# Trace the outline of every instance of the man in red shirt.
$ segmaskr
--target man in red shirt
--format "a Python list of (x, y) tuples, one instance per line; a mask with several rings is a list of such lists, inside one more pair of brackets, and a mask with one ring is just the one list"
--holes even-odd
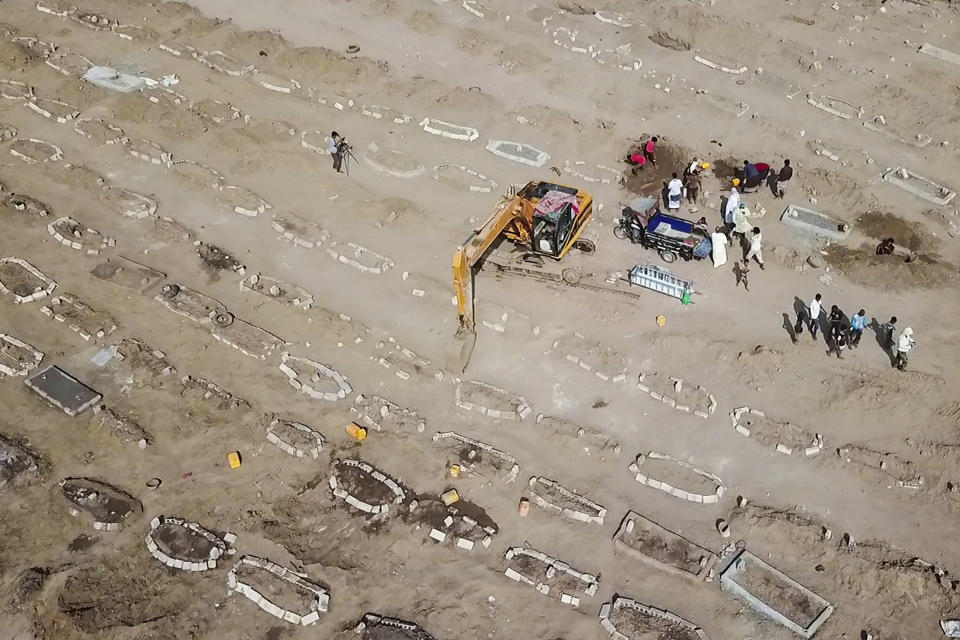
[(654, 136), (645, 144), (643, 153), (646, 159), (656, 168), (655, 150), (656, 144), (658, 142), (658, 138)]

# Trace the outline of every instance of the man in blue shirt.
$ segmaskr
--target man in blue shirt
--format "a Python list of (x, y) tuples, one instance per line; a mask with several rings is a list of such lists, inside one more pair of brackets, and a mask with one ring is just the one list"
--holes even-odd
[(851, 329), (851, 347), (853, 348), (857, 347), (867, 323), (864, 309), (860, 309), (855, 315), (851, 317), (850, 325)]
[(745, 179), (749, 179), (755, 177), (759, 175), (759, 171), (755, 165), (746, 160), (744, 162), (744, 175)]

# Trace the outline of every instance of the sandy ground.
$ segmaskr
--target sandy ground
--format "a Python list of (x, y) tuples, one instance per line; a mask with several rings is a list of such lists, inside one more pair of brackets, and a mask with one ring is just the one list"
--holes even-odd
[[(718, 554), (736, 542), (835, 605), (818, 637), (934, 638), (940, 619), (960, 616), (953, 578), (960, 434), (956, 206), (937, 207), (878, 179), (888, 167), (902, 166), (957, 189), (958, 67), (916, 52), (924, 41), (959, 53), (960, 14), (946, 2), (638, 2), (408, 1), (165, 2), (88, 0), (78, 9), (58, 0), (0, 2), (0, 78), (32, 85), (37, 106), (120, 128), (128, 144), (103, 144), (121, 134), (87, 121), (93, 140), (26, 107), (14, 84), (1, 85), (0, 255), (26, 259), (90, 311), (76, 311), (91, 339), (40, 312), (50, 297), (20, 305), (0, 296), (0, 331), (27, 343), (102, 394), (106, 410), (71, 418), (46, 404), (16, 377), (0, 378), (0, 444), (16, 457), (0, 461), (0, 637), (11, 640), (292, 639), (348, 635), (367, 610), (415, 622), (436, 638), (606, 638), (596, 612), (616, 594), (677, 613), (715, 639), (792, 637), (718, 586), (663, 572), (616, 550), (611, 538), (630, 509)], [(449, 281), (451, 254), (511, 184), (550, 178), (592, 190), (596, 198), (594, 271), (612, 273), (658, 257), (611, 234), (620, 207), (695, 156), (715, 163), (697, 212), (715, 226), (728, 170), (746, 158), (797, 168), (786, 203), (766, 191), (744, 196), (763, 231), (767, 269), (750, 271), (750, 291), (735, 287), (733, 261), (716, 270), (707, 261), (673, 264), (699, 291), (688, 308), (655, 293), (630, 299), (480, 274), (475, 289), (480, 325), (474, 358), (463, 377), (504, 389), (503, 394), (465, 385), (461, 398), (486, 399), (495, 410), (533, 409), (524, 421), (498, 421), (456, 406), (458, 381), (442, 364), (457, 322)], [(235, 556), (200, 574), (167, 568), (149, 554), (144, 538), (158, 515), (178, 516), (237, 536), (236, 549), (297, 570), (331, 591), (330, 609), (313, 628), (273, 618), (226, 585)], [(841, 360), (826, 355), (823, 339), (789, 338), (797, 307), (818, 292), (849, 314), (862, 307), (881, 323), (893, 314), (919, 338), (907, 372), (896, 372), (872, 331)], [(601, 580), (576, 608), (505, 577), (507, 547), (529, 545)], [(637, 454), (664, 453), (720, 477), (726, 490), (717, 504), (694, 504), (637, 482), (627, 468)], [(365, 516), (331, 494), (327, 479), (342, 458), (361, 458), (398, 482), (405, 496), (383, 519)], [(95, 478), (130, 493), (143, 504), (119, 532), (94, 530), (88, 519), (71, 517), (57, 483), (67, 477)], [(530, 475), (553, 479), (607, 509), (603, 525), (575, 522), (532, 505), (526, 519), (516, 515)], [(455, 486), (463, 498), (462, 513), (496, 526), (491, 542), (468, 551), (428, 539), (440, 493)], [(85, 64), (80, 57), (153, 78), (177, 74), (176, 94), (114, 94), (49, 66)], [(345, 376), (351, 391), (333, 403), (296, 392), (279, 368), (282, 352), (323, 363)], [(847, 241), (826, 247), (777, 221), (787, 203), (815, 208), (853, 226)], [(412, 412), (357, 443), (344, 432), (357, 394), (381, 396)], [(318, 457), (293, 458), (265, 439), (274, 418), (302, 423), (325, 438)], [(653, 134), (662, 138), (659, 168), (620, 184), (623, 157), (634, 142)], [(552, 155), (542, 169), (509, 162), (483, 150), (489, 138), (526, 142)], [(430, 439), (449, 430), (492, 445), (516, 459), (520, 473), (509, 483), (509, 466)], [(347, 135), (355, 150), (348, 177), (331, 172), (329, 157), (310, 150), (333, 128)], [(823, 435), (819, 455), (775, 452), (776, 432)], [(430, 135), (417, 126), (426, 117), (478, 129), (480, 139), (468, 143)], [(62, 159), (30, 164), (7, 152), (33, 137), (59, 146)], [(101, 234), (84, 231), (81, 252), (58, 243), (46, 226), (64, 215)], [(727, 414), (745, 405), (767, 413), (755, 438), (739, 436)], [(660, 461), (648, 468), (692, 491), (711, 491), (702, 477)], [(604, 381), (565, 358), (558, 339), (598, 366), (627, 373), (624, 382)], [(707, 420), (673, 409), (635, 387), (641, 373), (655, 394), (715, 410)], [(873, 256), (873, 245), (889, 235), (918, 256), (912, 262)], [(238, 284), (256, 273), (285, 282), (285, 301)], [(185, 317), (155, 299), (164, 282), (181, 285)], [(836, 117), (805, 102), (835, 97), (855, 107), (851, 118)], [(498, 184), (489, 194), (468, 189), (483, 182), (440, 166), (461, 164)], [(187, 50), (227, 54), (215, 61), (238, 76), (199, 64)], [(110, 281), (122, 256), (161, 272), (152, 280), (128, 264)], [(14, 192), (50, 209), (46, 218), (17, 207)], [(90, 359), (111, 344), (122, 354), (99, 366)], [(308, 372), (302, 381), (324, 392), (338, 387)], [(236, 314), (229, 327), (211, 324), (207, 312)], [(179, 162), (169, 167), (132, 156), (132, 150)], [(635, 639), (673, 637), (632, 624)], [(863, 127), (881, 115), (893, 138)], [(734, 75), (699, 64), (695, 55), (735, 70)], [(7, 264), (0, 279), (31, 282)], [(377, 171), (375, 165), (418, 174), (405, 179)], [(331, 250), (375, 271), (362, 271), (331, 256)], [(243, 455), (240, 469), (228, 468), (230, 451)], [(722, 539), (715, 526), (722, 517), (733, 534)], [(447, 468), (459, 460), (465, 472), (453, 480)]]

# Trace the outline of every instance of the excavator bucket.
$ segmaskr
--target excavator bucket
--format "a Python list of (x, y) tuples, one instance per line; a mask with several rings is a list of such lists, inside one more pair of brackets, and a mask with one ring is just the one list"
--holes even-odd
[(461, 326), (448, 346), (446, 354), (446, 364), (449, 371), (458, 375), (463, 373), (471, 358), (477, 339), (476, 332), (466, 327)]

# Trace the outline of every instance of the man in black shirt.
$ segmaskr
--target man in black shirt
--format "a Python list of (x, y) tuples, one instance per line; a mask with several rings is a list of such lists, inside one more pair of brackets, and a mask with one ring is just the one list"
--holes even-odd
[(776, 196), (783, 199), (793, 175), (793, 169), (789, 159), (786, 159), (783, 166), (777, 175), (776, 192)]

